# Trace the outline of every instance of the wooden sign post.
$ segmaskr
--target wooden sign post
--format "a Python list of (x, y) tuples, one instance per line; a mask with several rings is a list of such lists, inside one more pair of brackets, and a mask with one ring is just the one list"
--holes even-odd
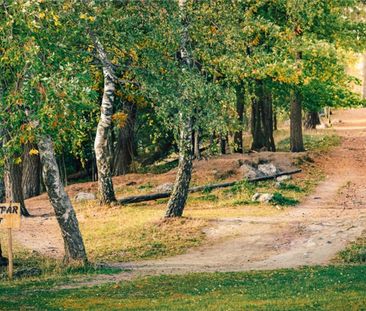
[(8, 267), (8, 271), (9, 279), (13, 279), (13, 260), (12, 233), (12, 229), (20, 229), (21, 212), (19, 203), (0, 203), (0, 228), (7, 229), (8, 233), (8, 261), (9, 259)]

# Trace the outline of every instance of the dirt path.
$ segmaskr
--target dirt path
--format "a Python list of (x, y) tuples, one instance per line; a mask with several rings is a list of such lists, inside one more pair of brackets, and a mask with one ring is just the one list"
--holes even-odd
[[(366, 148), (366, 110), (339, 111), (333, 118), (341, 119), (342, 123), (335, 124), (334, 129), (344, 138), (341, 146), (335, 148), (321, 164), (328, 174), (323, 182), (317, 188), (315, 192), (300, 205), (284, 214), (276, 216), (260, 217), (246, 217), (220, 220), (211, 234), (224, 231), (228, 227), (237, 233), (235, 237), (212, 245), (205, 246), (192, 250), (185, 254), (165, 259), (113, 265), (130, 270), (130, 275), (144, 275), (197, 272), (232, 271), (239, 271), (298, 267), (305, 265), (318, 265), (327, 264), (348, 242), (357, 238), (366, 227), (366, 167), (364, 163)], [(125, 279), (129, 275), (122, 275), (110, 277), (114, 280)]]
[[(328, 174), (325, 179), (308, 199), (299, 206), (277, 216), (259, 217), (247, 217), (218, 220), (216, 226), (208, 230), (207, 235), (216, 237), (225, 231), (235, 231), (235, 237), (229, 238), (217, 243), (207, 245), (191, 250), (185, 254), (164, 259), (139, 262), (111, 264), (114, 266), (124, 268), (130, 271), (111, 276), (100, 276), (84, 285), (122, 280), (141, 275), (199, 272), (224, 271), (239, 271), (263, 269), (289, 268), (305, 265), (320, 265), (328, 263), (348, 242), (358, 237), (366, 227), (366, 167), (364, 163), (366, 148), (366, 109), (337, 112), (333, 117), (343, 121), (334, 125), (334, 129), (343, 137), (343, 143), (332, 151), (320, 164)], [(59, 255), (62, 247), (59, 242), (50, 245), (50, 241), (60, 241), (58, 232), (51, 228), (55, 223), (50, 219), (37, 217), (27, 221), (24, 229), (15, 237), (24, 242), (31, 240), (27, 226), (34, 226), (43, 221), (42, 230), (50, 229), (49, 233), (45, 232), (35, 249), (51, 255)], [(40, 206), (39, 214), (46, 213), (48, 208)]]

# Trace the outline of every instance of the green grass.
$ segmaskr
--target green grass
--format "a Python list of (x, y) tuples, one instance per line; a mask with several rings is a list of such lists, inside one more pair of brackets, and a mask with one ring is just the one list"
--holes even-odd
[(294, 206), (298, 204), (299, 202), (298, 200), (291, 198), (286, 197), (280, 193), (279, 192), (275, 192), (273, 195), (273, 198), (271, 199), (271, 203), (275, 205), (284, 206)]
[(56, 285), (59, 281), (51, 279), (32, 282), (28, 281), (11, 283), (7, 282), (0, 283), (0, 309), (5, 310), (25, 309), (46, 310), (272, 310), (364, 310), (366, 303), (366, 266), (331, 266), (309, 268), (260, 272), (233, 273), (192, 274), (181, 276), (168, 276), (148, 277), (128, 282), (124, 281), (118, 284), (96, 286), (91, 288), (69, 289), (58, 289)]
[(361, 237), (360, 237), (355, 241), (349, 244), (345, 250), (341, 251), (338, 255), (337, 260), (346, 263), (366, 263), (366, 231), (364, 231)]
[[(323, 152), (327, 151), (333, 147), (338, 146), (341, 142), (341, 137), (335, 134), (331, 134), (327, 133), (325, 134), (321, 132), (316, 134), (306, 134), (303, 136), (304, 140), (304, 146), (306, 150), (313, 151), (319, 151)], [(289, 151), (290, 147), (290, 138), (285, 138), (277, 143), (277, 151)]]

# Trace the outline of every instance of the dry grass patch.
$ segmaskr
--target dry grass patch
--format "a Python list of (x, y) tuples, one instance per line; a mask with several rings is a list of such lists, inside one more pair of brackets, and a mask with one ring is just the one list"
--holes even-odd
[(126, 261), (157, 258), (164, 256), (170, 256), (182, 253), (191, 247), (200, 245), (204, 237), (203, 229), (207, 226), (208, 222), (203, 219), (196, 219), (186, 218), (167, 220), (162, 219), (164, 208), (163, 206), (149, 207), (144, 208), (132, 206), (114, 208), (102, 207), (96, 207), (92, 204), (85, 204), (77, 206), (81, 229), (85, 242), (88, 254), (91, 260)]

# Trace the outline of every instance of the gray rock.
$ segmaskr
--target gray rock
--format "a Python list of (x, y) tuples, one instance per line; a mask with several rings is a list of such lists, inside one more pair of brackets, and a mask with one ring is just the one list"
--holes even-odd
[(88, 201), (95, 200), (96, 200), (96, 195), (92, 193), (82, 192), (80, 192), (76, 194), (75, 198), (74, 198), (76, 202)]
[(255, 193), (252, 198), (252, 201), (257, 202), (264, 203), (268, 203), (272, 200), (273, 196), (273, 194), (267, 193)]
[(160, 185), (156, 187), (156, 191), (160, 193), (161, 192), (171, 192), (173, 190), (174, 184), (172, 183), (167, 183)]
[(269, 164), (262, 164), (258, 165), (258, 171), (262, 173), (266, 176), (268, 176), (275, 175), (277, 172), (277, 168), (271, 163), (267, 163)]
[(279, 182), (283, 182), (289, 180), (290, 180), (293, 178), (289, 175), (285, 175), (277, 177), (276, 181), (277, 180)]
[(264, 175), (252, 166), (248, 164), (244, 164), (240, 166), (240, 170), (242, 173), (244, 178), (251, 179), (256, 178)]

